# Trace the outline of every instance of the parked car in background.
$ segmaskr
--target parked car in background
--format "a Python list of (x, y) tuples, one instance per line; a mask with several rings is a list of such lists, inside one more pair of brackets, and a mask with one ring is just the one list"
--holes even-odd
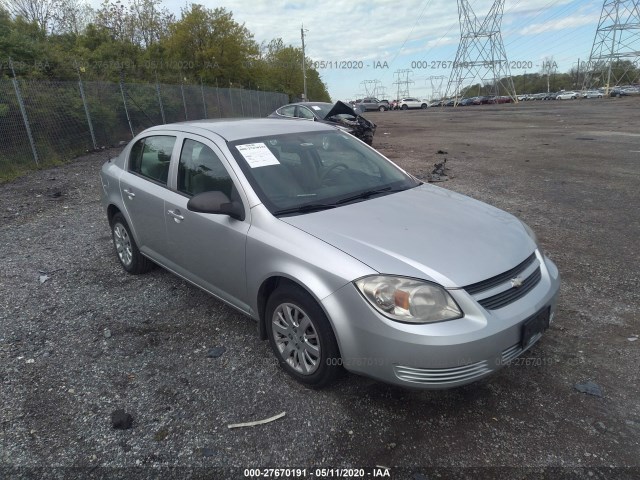
[(458, 105), (463, 106), (468, 106), (473, 105), (474, 99), (474, 97), (470, 98), (464, 98), (460, 100), (459, 99)]
[[(457, 387), (487, 376), (530, 349), (541, 338), (554, 318), (560, 281), (558, 269), (544, 253), (531, 229), (511, 214), (452, 191), (422, 183), (369, 146), (323, 122), (265, 119), (190, 121), (153, 127), (137, 135), (118, 156), (102, 165), (101, 173), (102, 199), (115, 247), (115, 257), (126, 273), (144, 274), (156, 263), (202, 289), (256, 321), (258, 337), (268, 341), (282, 369), (300, 383), (315, 387), (328, 386), (344, 368), (398, 386), (426, 389)], [(146, 298), (132, 289), (130, 294), (142, 306)]]
[(585, 98), (603, 98), (603, 93), (597, 90), (588, 90), (583, 92), (582, 97)]
[(610, 96), (615, 97), (629, 96), (640, 95), (640, 86), (625, 86), (621, 87), (616, 87), (610, 91)]
[(484, 105), (489, 103), (490, 99), (490, 97), (488, 96), (476, 96), (478, 97), (474, 97), (473, 104), (476, 105)]
[(348, 105), (343, 102), (339, 101), (334, 104), (323, 102), (301, 102), (284, 105), (269, 115), (269, 117), (280, 119), (303, 119), (317, 121), (322, 123), (326, 123), (349, 133), (355, 136), (371, 146), (377, 126), (369, 120), (363, 117)]
[(355, 102), (354, 107), (354, 111), (359, 109), (363, 112), (368, 111), (386, 111), (390, 109), (390, 106), (388, 100), (378, 100), (377, 98), (369, 97)]
[(420, 108), (424, 109), (428, 108), (428, 102), (423, 100), (418, 99), (413, 97), (404, 98), (399, 100), (398, 104), (398, 108), (403, 110), (414, 109), (420, 109)]
[(556, 100), (568, 100), (577, 99), (579, 95), (577, 92), (573, 91), (560, 91), (556, 96)]
[(494, 96), (490, 98), (488, 103), (493, 104), (501, 104), (512, 103), (513, 99), (511, 97), (507, 96)]

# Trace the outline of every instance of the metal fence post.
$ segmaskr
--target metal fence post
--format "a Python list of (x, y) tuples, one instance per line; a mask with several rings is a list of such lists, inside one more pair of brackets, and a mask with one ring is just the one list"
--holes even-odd
[(166, 121), (164, 109), (161, 97), (160, 88), (160, 87), (158, 82), (156, 78), (156, 89), (161, 116), (163, 124), (166, 124)]
[(181, 91), (183, 102), (185, 114), (185, 120), (188, 120), (188, 116), (187, 109), (185, 94), (184, 90), (184, 86), (183, 82), (181, 82), (180, 87), (181, 87)]
[(124, 73), (122, 70), (120, 73), (120, 82), (119, 82), (125, 111), (127, 120), (129, 125), (132, 136), (132, 138), (136, 136), (135, 135), (132, 125), (128, 110), (126, 99), (124, 81)]
[(233, 105), (232, 92), (232, 85), (230, 82), (230, 86), (228, 90), (229, 92), (229, 96), (231, 111), (231, 115), (232, 117), (235, 116)]
[(9, 62), (12, 72), (13, 77), (12, 81), (18, 102), (20, 111), (24, 122), (28, 137), (31, 147), (33, 156), (37, 166), (39, 164), (39, 160), (34, 139), (32, 133), (23, 101), (21, 93), (13, 65), (12, 59), (9, 57)]
[(216, 94), (217, 98), (218, 114), (219, 119), (222, 115), (220, 103), (218, 81), (216, 77)]
[(245, 116), (244, 111), (243, 101), (242, 100), (244, 89), (240, 89), (240, 99), (241, 113), (243, 118)]
[(258, 99), (258, 117), (261, 117), (262, 115), (261, 111), (262, 113), (260, 102), (260, 90), (258, 85), (257, 97)]
[(78, 72), (79, 82), (78, 81), (81, 96), (89, 128), (94, 149), (98, 149), (92, 122), (84, 90), (79, 68), (76, 66), (78, 68)]
[(205, 119), (208, 118), (207, 108), (206, 104), (205, 95), (202, 77), (201, 78), (201, 90), (203, 105), (204, 117)]

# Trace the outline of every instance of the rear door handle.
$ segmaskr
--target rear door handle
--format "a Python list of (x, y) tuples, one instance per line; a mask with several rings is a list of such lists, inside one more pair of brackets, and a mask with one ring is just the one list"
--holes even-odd
[(131, 199), (135, 197), (135, 193), (132, 191), (128, 189), (124, 189), (123, 192), (124, 193)]
[(181, 215), (179, 210), (169, 210), (166, 212), (176, 220), (176, 222), (180, 222), (180, 221), (184, 220), (184, 216)]

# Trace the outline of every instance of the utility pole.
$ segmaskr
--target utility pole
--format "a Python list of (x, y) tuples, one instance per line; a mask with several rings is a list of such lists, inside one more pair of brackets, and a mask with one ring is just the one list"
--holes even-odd
[(487, 16), (481, 22), (476, 16), (468, 0), (458, 0), (458, 8), (460, 28), (460, 41), (446, 91), (446, 98), (455, 97), (454, 106), (458, 104), (458, 99), (464, 89), (470, 85), (478, 78), (481, 83), (492, 82), (492, 94), (500, 95), (501, 87), (512, 100), (517, 104), (517, 98), (514, 84), (510, 72), (509, 64), (501, 34), (501, 25), (505, 0), (495, 0)]
[(306, 71), (306, 67), (305, 44), (305, 29), (302, 23), (301, 29), (302, 51), (302, 62), (303, 84), (303, 100), (308, 102), (307, 94)]
[[(596, 31), (584, 78), (583, 89), (589, 89), (605, 80), (605, 95), (609, 94), (610, 87), (623, 83), (632, 83), (639, 78), (629, 78), (628, 74), (640, 59), (640, 0), (604, 0), (600, 18)], [(618, 67), (614, 70), (614, 65)]]

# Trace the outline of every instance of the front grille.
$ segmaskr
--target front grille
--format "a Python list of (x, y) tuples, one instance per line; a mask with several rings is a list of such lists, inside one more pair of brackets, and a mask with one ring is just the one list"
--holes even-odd
[(429, 385), (445, 385), (463, 381), (468, 381), (482, 376), (492, 371), (487, 361), (481, 361), (475, 363), (458, 367), (430, 369), (426, 368), (418, 368), (402, 366), (395, 366), (394, 371), (397, 378), (404, 381)]
[(513, 287), (493, 296), (478, 301), (478, 303), (486, 309), (491, 310), (502, 308), (515, 301), (521, 298), (525, 295), (537, 285), (541, 279), (541, 271), (539, 266), (527, 279), (525, 279), (520, 287)]
[(535, 252), (520, 264), (508, 271), (483, 281), (472, 284), (463, 288), (471, 295), (475, 295), (483, 291), (488, 290), (508, 281), (511, 279), (516, 277), (530, 266), (535, 261), (536, 257)]

